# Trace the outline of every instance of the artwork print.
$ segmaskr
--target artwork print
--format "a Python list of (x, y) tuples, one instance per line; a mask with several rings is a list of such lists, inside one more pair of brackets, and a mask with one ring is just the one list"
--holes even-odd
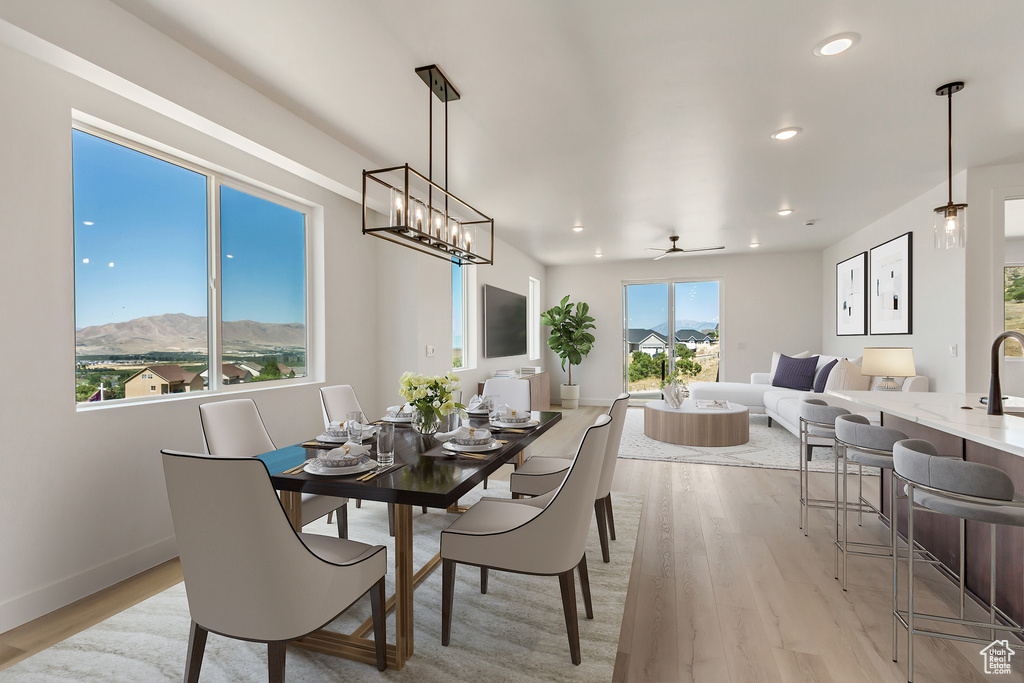
[(867, 252), (862, 252), (836, 265), (836, 336), (866, 335), (867, 330)]
[(890, 334), (910, 334), (912, 330), (912, 233), (907, 233), (870, 249), (870, 276), (869, 285), (870, 307), (870, 331), (871, 335)]

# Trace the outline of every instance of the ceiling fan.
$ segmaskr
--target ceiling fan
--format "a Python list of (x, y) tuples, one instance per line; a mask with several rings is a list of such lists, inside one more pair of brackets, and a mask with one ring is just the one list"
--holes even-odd
[(676, 244), (680, 236), (674, 235), (669, 238), (671, 242), (671, 248), (664, 250), (657, 248), (648, 248), (648, 250), (653, 250), (662, 251), (663, 253), (653, 258), (653, 260), (658, 260), (667, 256), (678, 255), (695, 252), (717, 250), (724, 249), (724, 246), (707, 247), (703, 248), (685, 249), (681, 248)]

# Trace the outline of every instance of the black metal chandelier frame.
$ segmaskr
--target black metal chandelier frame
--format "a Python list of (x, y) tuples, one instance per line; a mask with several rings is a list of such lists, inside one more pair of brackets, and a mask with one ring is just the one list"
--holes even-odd
[[(448, 162), (448, 102), (460, 99), (459, 93), (436, 64), (417, 68), (416, 72), (428, 87), (429, 121), (429, 171), (425, 176), (407, 164), (363, 172), (362, 201), (363, 213), (362, 234), (369, 234), (460, 265), (475, 264), (493, 264), (494, 250), (494, 220), (447, 190)], [(433, 96), (445, 103), (445, 154), (444, 187), (433, 181)], [(369, 209), (367, 199), (368, 187), (382, 186), (392, 197), (387, 226), (368, 227)], [(426, 197), (418, 197), (411, 190), (411, 181), (426, 188)], [(489, 245), (486, 255), (478, 251), (483, 236)], [(413, 203), (425, 210), (425, 214), (413, 215)]]

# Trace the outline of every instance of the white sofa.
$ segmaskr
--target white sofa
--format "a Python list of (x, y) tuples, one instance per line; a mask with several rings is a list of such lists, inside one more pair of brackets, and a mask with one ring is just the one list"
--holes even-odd
[[(799, 434), (799, 405), (805, 398), (821, 398), (831, 405), (838, 405), (855, 413), (862, 412), (862, 406), (822, 393), (775, 387), (770, 384), (771, 373), (752, 373), (750, 383), (730, 382), (700, 382), (689, 385), (690, 397), (694, 399), (711, 399), (726, 400), (747, 406), (751, 413), (763, 413), (769, 417), (769, 426), (776, 421), (795, 435)], [(921, 375), (904, 379), (901, 385), (902, 391), (929, 391), (929, 378)], [(817, 372), (837, 357), (819, 356)], [(882, 378), (872, 376), (869, 387), (873, 389)], [(877, 423), (877, 415), (866, 413), (873, 422)]]

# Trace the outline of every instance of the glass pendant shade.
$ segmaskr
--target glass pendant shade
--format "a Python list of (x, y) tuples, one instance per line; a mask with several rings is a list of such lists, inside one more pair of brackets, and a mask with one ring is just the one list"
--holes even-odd
[(934, 240), (935, 249), (945, 249), (964, 248), (966, 243), (967, 204), (950, 204), (935, 209)]

